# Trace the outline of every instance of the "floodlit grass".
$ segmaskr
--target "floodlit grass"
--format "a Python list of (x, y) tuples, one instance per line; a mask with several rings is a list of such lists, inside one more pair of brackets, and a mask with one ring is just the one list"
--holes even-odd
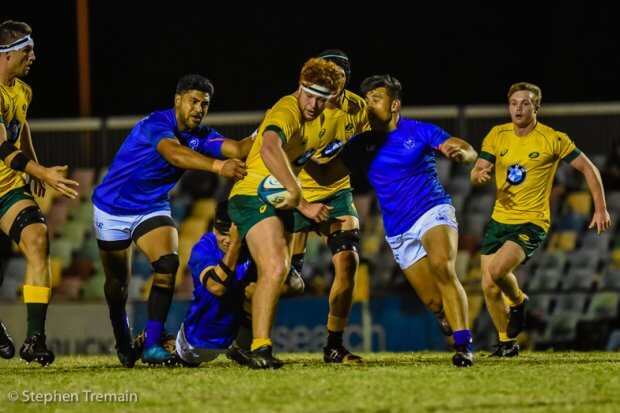
[[(494, 411), (499, 412), (620, 412), (620, 353), (591, 352), (537, 353), (525, 352), (515, 359), (487, 358), (488, 353), (477, 353), (475, 366), (467, 369), (452, 367), (450, 353), (381, 353), (365, 354), (366, 364), (359, 366), (326, 365), (319, 354), (278, 354), (287, 363), (281, 371), (255, 371), (237, 366), (223, 356), (213, 362), (197, 368), (146, 367), (138, 363), (134, 369), (123, 369), (113, 356), (83, 356), (59, 357), (53, 365), (46, 368), (13, 360), (0, 360), (0, 412), (36, 411), (123, 412), (141, 411), (216, 412), (456, 412)], [(117, 397), (116, 401), (86, 401), (86, 391), (90, 391), (91, 397)], [(44, 397), (66, 397), (73, 401), (44, 403)], [(17, 392), (18, 402), (10, 402), (11, 392)]]

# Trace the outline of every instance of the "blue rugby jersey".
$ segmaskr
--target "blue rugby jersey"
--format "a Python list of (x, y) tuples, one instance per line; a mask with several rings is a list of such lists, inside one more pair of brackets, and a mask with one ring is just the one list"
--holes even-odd
[(104, 179), (93, 191), (92, 202), (96, 207), (112, 215), (140, 215), (162, 210), (170, 210), (168, 193), (182, 176), (185, 170), (172, 166), (157, 150), (157, 145), (162, 139), (176, 137), (181, 144), (208, 157), (222, 158), (221, 148), (224, 140), (221, 134), (209, 127), (201, 126), (190, 132), (182, 132), (178, 130), (174, 109), (169, 109), (152, 113), (137, 123), (118, 151)]
[(200, 274), (207, 266), (215, 266), (225, 255), (219, 247), (214, 233), (204, 234), (192, 250), (188, 265), (192, 275), (194, 286), (193, 297), (183, 324), (186, 339), (193, 347), (217, 349), (224, 349), (230, 346), (237, 333), (239, 324), (243, 315), (242, 306), (244, 298), (244, 288), (255, 274), (255, 267), (249, 258), (240, 257), (238, 264), (235, 268), (235, 278), (225, 294), (219, 298), (207, 290), (200, 282)]
[(383, 217), (384, 228), (387, 236), (395, 236), (408, 231), (424, 213), (434, 206), (451, 203), (450, 198), (439, 181), (436, 168), (435, 152), (439, 145), (444, 143), (451, 135), (435, 125), (419, 121), (400, 118), (395, 130), (388, 133), (373, 131), (364, 132), (351, 138), (344, 147), (340, 157), (351, 171), (365, 174), (376, 194)]

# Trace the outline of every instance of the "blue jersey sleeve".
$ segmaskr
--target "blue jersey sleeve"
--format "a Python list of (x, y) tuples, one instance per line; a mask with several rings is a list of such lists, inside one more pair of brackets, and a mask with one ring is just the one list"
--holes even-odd
[(422, 132), (420, 135), (426, 142), (430, 146), (436, 149), (452, 136), (450, 134), (439, 127), (433, 124), (428, 123), (424, 125)]
[(219, 261), (223, 256), (222, 252), (219, 248), (214, 234), (210, 233), (209, 234), (205, 234), (193, 248), (189, 260), (188, 265), (195, 283), (200, 284), (200, 275), (206, 267), (217, 265)]
[(225, 139), (220, 133), (213, 129), (211, 129), (209, 133), (206, 137), (201, 139), (196, 151), (206, 156), (212, 157), (214, 158), (223, 159), (222, 148)]
[(146, 119), (143, 120), (142, 129), (142, 133), (150, 142), (153, 148), (157, 148), (158, 143), (165, 138), (175, 138), (174, 127), (166, 118), (166, 117), (159, 113), (150, 114)]
[(359, 161), (359, 156), (357, 156), (364, 133), (353, 135), (349, 140), (348, 140), (338, 155), (338, 157), (345, 165), (349, 171), (356, 171), (359, 164), (354, 160), (358, 159)]

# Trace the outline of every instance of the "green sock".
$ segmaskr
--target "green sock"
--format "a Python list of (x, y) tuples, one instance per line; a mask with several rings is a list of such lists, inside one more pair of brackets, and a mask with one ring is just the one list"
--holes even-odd
[(30, 338), (37, 334), (42, 334), (45, 332), (45, 328), (46, 316), (48, 304), (36, 303), (26, 303), (27, 311), (27, 321), (28, 325), (27, 330), (27, 338)]

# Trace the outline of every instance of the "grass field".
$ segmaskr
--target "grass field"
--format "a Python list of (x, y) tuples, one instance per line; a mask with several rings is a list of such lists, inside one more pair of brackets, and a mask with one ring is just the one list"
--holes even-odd
[[(524, 411), (533, 412), (620, 412), (620, 353), (591, 352), (537, 353), (525, 352), (515, 359), (487, 358), (488, 353), (477, 353), (475, 367), (459, 370), (450, 364), (451, 353), (381, 353), (365, 354), (366, 364), (358, 366), (326, 365), (317, 354), (278, 354), (287, 364), (280, 371), (254, 371), (237, 366), (222, 356), (215, 361), (197, 368), (149, 368), (138, 363), (134, 369), (123, 369), (113, 356), (83, 356), (61, 357), (51, 366), (26, 365), (16, 359), (8, 361), (0, 360), (0, 412), (43, 411), (110, 412), (114, 411), (247, 412), (465, 412), (487, 411), (508, 412)], [(45, 403), (44, 397), (59, 399), (64, 396), (70, 401)], [(109, 400), (96, 401), (97, 397)]]

